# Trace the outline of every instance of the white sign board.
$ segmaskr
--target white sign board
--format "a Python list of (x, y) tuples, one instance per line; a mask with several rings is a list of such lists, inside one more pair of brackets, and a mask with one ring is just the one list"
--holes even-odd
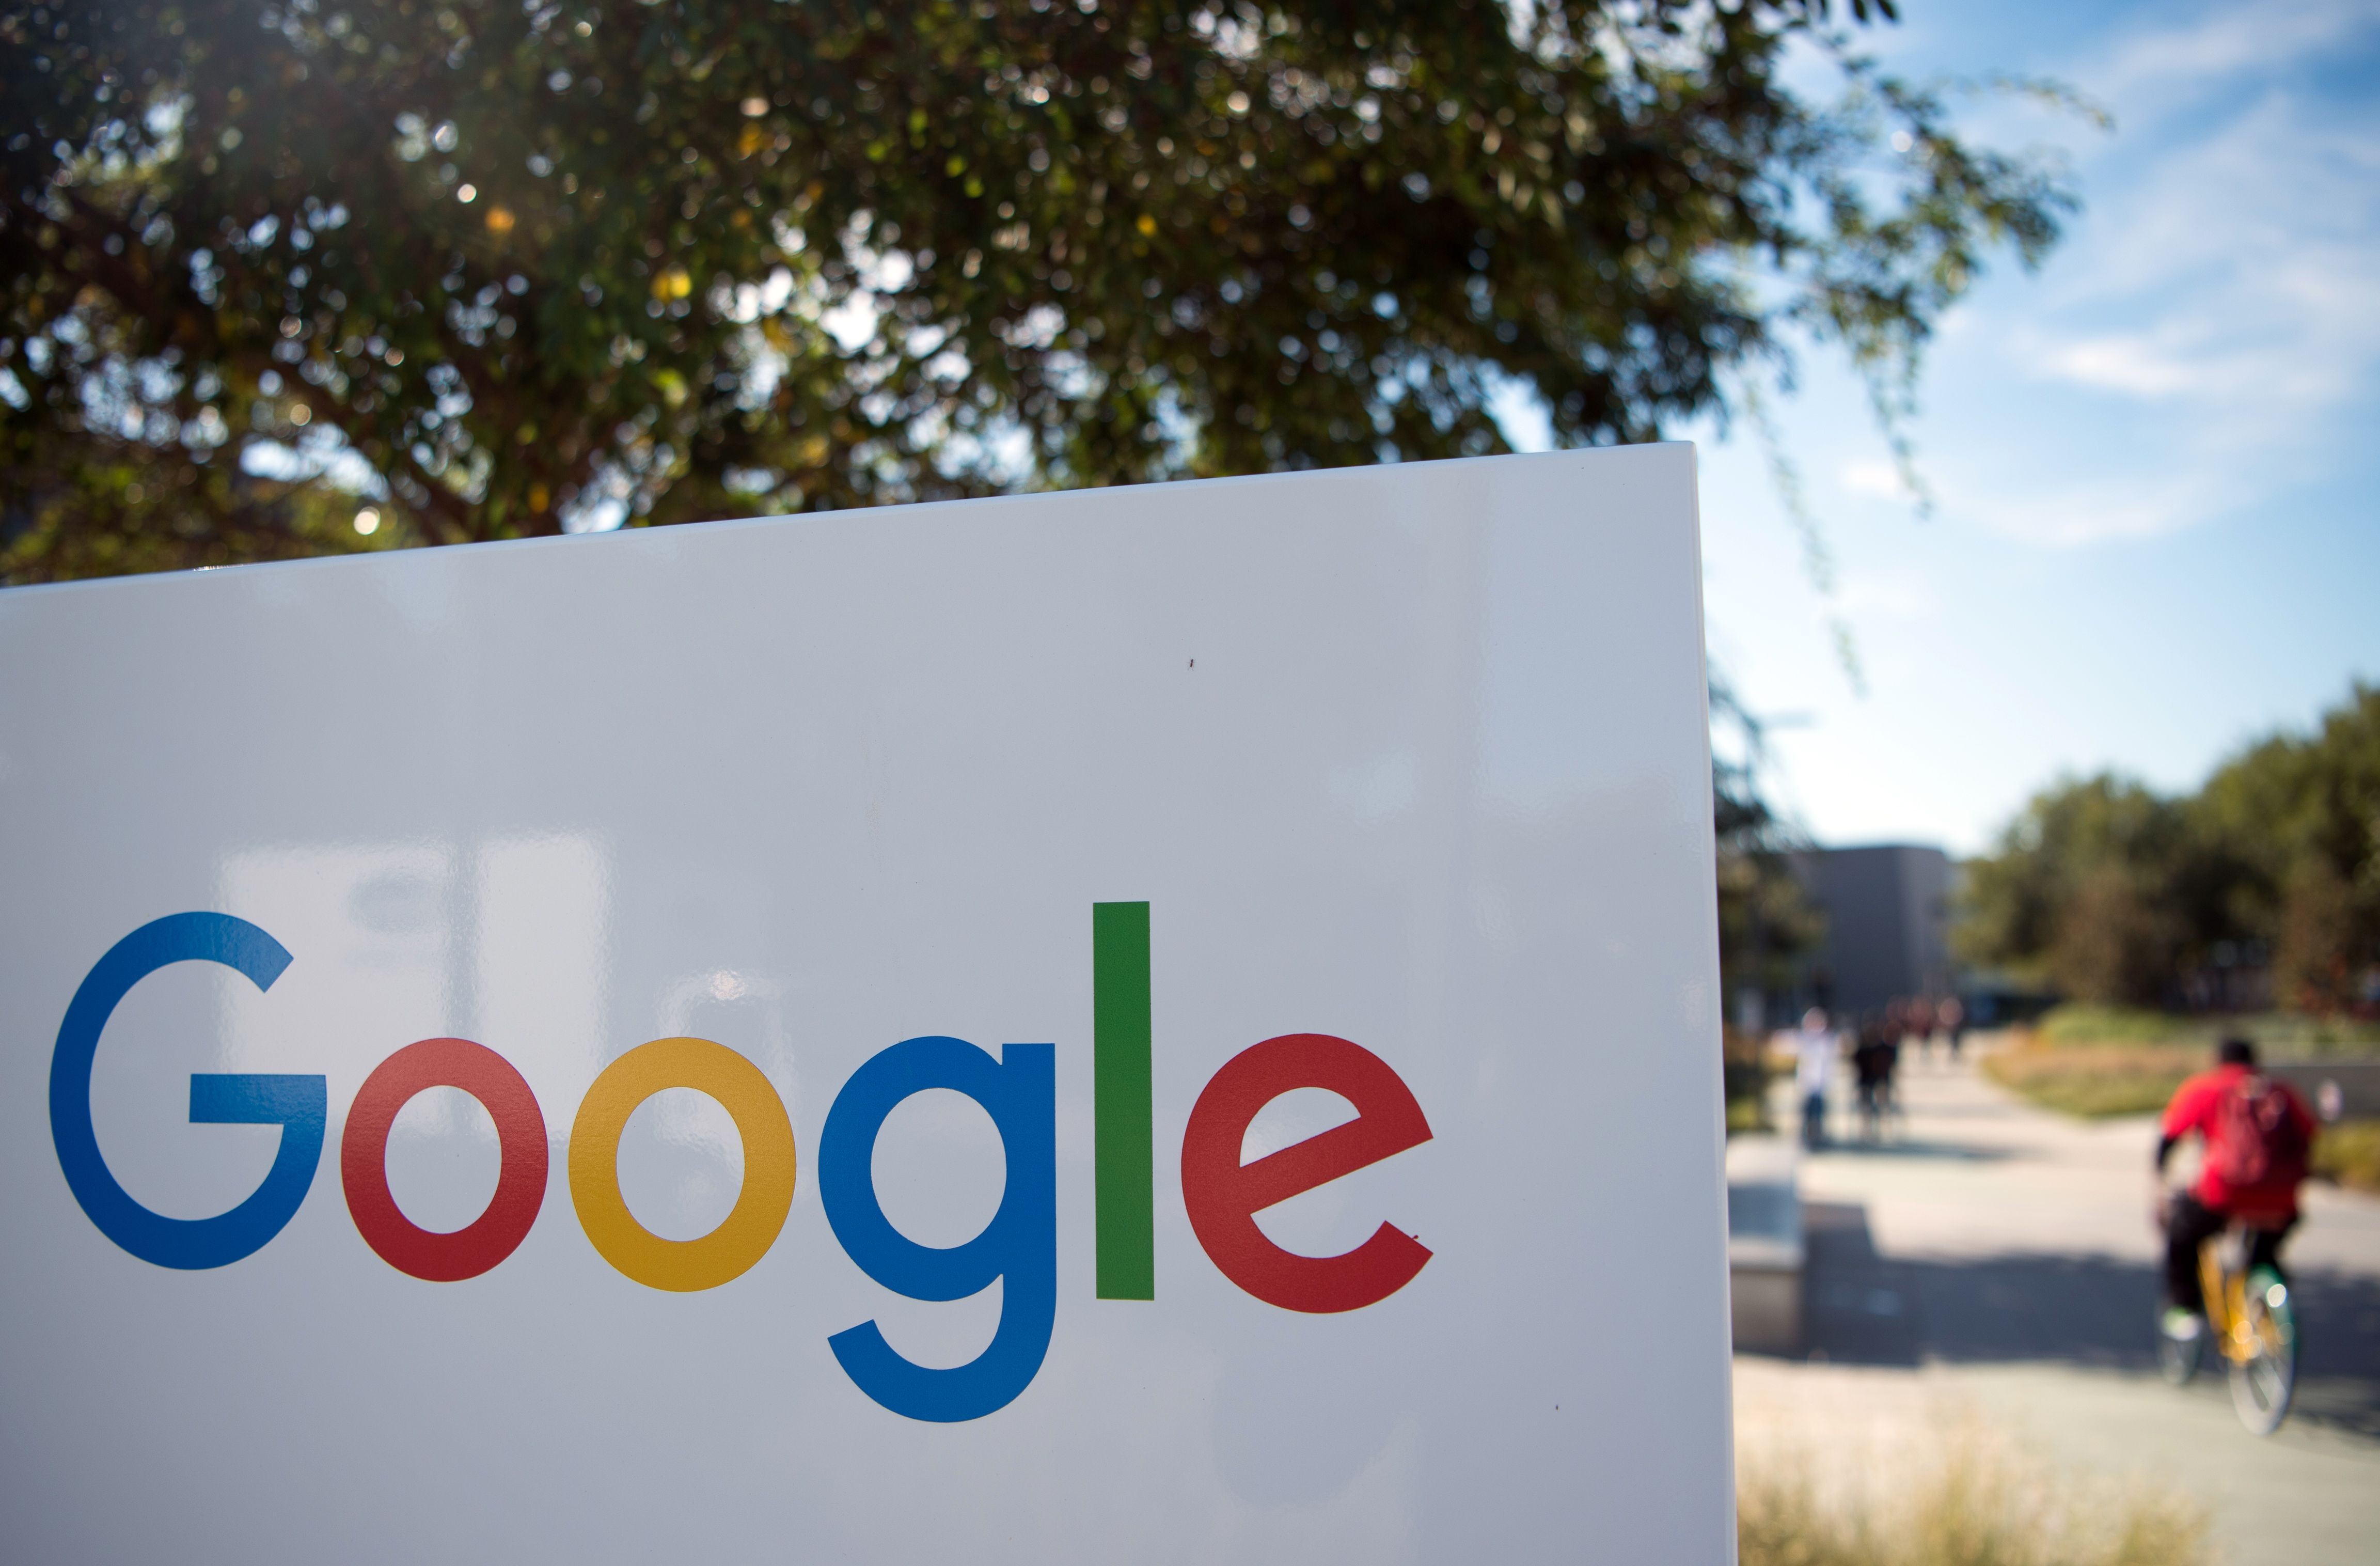
[(287, 564), (0, 593), (0, 1555), (21, 1561), (1721, 1562), (1732, 1549), (1716, 941), (1693, 451), (1675, 445), (1096, 492)]

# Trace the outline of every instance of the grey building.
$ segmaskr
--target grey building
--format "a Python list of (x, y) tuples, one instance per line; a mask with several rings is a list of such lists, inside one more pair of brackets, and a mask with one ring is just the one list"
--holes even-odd
[(1849, 1014), (1881, 1007), (1897, 997), (1950, 994), (1956, 978), (1947, 937), (1954, 868), (1945, 853), (1937, 847), (1915, 844), (1883, 844), (1813, 851), (1792, 856), (1792, 864), (1809, 896), (1829, 917), (1827, 941), (1808, 963), (1807, 999)]

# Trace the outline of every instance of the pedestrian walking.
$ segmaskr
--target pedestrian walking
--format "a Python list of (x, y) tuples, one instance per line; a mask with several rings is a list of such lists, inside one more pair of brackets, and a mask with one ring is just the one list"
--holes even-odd
[(1898, 1102), (1898, 1073), (1905, 1034), (1888, 1028), (1880, 1043), (1875, 1067), (1876, 1077), (1875, 1119), (1876, 1127), (1871, 1140), (1883, 1140), (1888, 1126), (1899, 1124), (1899, 1130), (1891, 1134), (1897, 1138), (1905, 1138), (1906, 1124)]
[(1801, 1103), (1801, 1132), (1803, 1147), (1815, 1151), (1827, 1145), (1826, 1119), (1828, 1093), (1834, 1075), (1840, 1043), (1824, 1008), (1813, 1007), (1806, 1011), (1798, 1028), (1787, 1038), (1787, 1045), (1795, 1057), (1795, 1090)]
[(1933, 1041), (1937, 1030), (1937, 1012), (1934, 1002), (1926, 996), (1911, 998), (1908, 1005), (1902, 1043), (1912, 1047), (1920, 1059), (1930, 1058)]
[(1896, 1048), (1889, 1042), (1898, 1012), (1897, 1002), (1881, 1013), (1871, 1013), (1861, 1021), (1852, 1057), (1863, 1141), (1872, 1144), (1879, 1141), (1888, 1054)]

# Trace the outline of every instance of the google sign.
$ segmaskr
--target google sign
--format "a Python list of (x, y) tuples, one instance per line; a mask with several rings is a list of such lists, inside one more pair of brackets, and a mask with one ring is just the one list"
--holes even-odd
[[(1732, 1548), (1727, 1245), (1713, 827), (1694, 451), (1668, 444), (1044, 493), (0, 589), (0, 1560), (264, 1566), (528, 1560), (1297, 1566), (1723, 1561)], [(1618, 1351), (1599, 1315), (1640, 1300)]]
[[(952, 1424), (978, 1418), (1010, 1404), (1035, 1378), (1050, 1346), (1057, 1303), (1054, 1046), (1007, 1043), (997, 1056), (963, 1039), (931, 1035), (901, 1041), (868, 1059), (843, 1085), (827, 1115), (817, 1155), (821, 1202), (836, 1239), (864, 1272), (889, 1290), (922, 1301), (957, 1301), (1002, 1283), (1000, 1326), (985, 1352), (965, 1366), (930, 1369), (902, 1357), (870, 1320), (828, 1340), (845, 1374), (880, 1406), (914, 1419)], [(770, 1080), (744, 1056), (710, 1039), (669, 1037), (631, 1049), (602, 1070), (577, 1107), (568, 1141), (568, 1186), (577, 1219), (594, 1249), (625, 1278), (657, 1290), (689, 1293), (721, 1287), (749, 1270), (776, 1242), (794, 1200), (798, 1160), (792, 1123)], [(1393, 1294), (1419, 1272), (1432, 1253), (1386, 1221), (1352, 1252), (1310, 1257), (1277, 1246), (1255, 1223), (1257, 1212), (1431, 1139), (1424, 1111), (1395, 1071), (1360, 1045), (1324, 1034), (1268, 1038), (1229, 1060), (1196, 1098), (1180, 1154), (1184, 1202), (1197, 1239), (1217, 1268), (1250, 1294), (1285, 1309), (1321, 1315), (1356, 1310)], [(459, 1283), (498, 1268), (527, 1237), (541, 1211), (549, 1173), (547, 1119), (528, 1082), (501, 1053), (471, 1040), (439, 1037), (403, 1046), (372, 1069), (346, 1114), (338, 1159), (346, 1207), (363, 1241), (394, 1269), (423, 1281)], [(199, 1271), (236, 1263), (269, 1244), (296, 1215), (316, 1176), (327, 1132), (326, 1078), (306, 1074), (197, 1074), (189, 1081), (192, 1123), (278, 1124), (281, 1143), (263, 1182), (232, 1210), (199, 1220), (164, 1217), (140, 1204), (112, 1175), (99, 1147), (91, 1115), (92, 1066), (108, 1017), (140, 979), (179, 962), (217, 963), (268, 991), (294, 959), (271, 933), (229, 914), (190, 911), (156, 919), (126, 935), (91, 967), (68, 1005), (51, 1062), (51, 1135), (67, 1184), (91, 1222), (128, 1253), (164, 1268)], [(1101, 1298), (1154, 1297), (1148, 904), (1094, 905), (1097, 1291)], [(922, 1245), (895, 1229), (878, 1201), (871, 1164), (879, 1131), (902, 1101), (932, 1088), (953, 1089), (979, 1104), (998, 1131), (1007, 1167), (1003, 1196), (990, 1224), (952, 1248)], [(618, 1147), (632, 1111), (674, 1086), (705, 1093), (727, 1111), (744, 1147), (743, 1186), (727, 1218), (705, 1236), (679, 1241), (654, 1235), (630, 1212), (618, 1185)], [(443, 1086), (470, 1094), (491, 1116), (502, 1152), (496, 1189), (479, 1218), (454, 1232), (427, 1231), (403, 1214), (386, 1179), (386, 1146), (397, 1114), (415, 1095)], [(1326, 1088), (1355, 1106), (1356, 1118), (1244, 1165), (1243, 1137), (1266, 1105), (1297, 1088)]]

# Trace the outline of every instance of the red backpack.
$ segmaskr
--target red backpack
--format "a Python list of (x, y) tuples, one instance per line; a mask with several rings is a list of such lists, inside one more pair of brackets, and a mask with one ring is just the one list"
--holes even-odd
[(2307, 1163), (2308, 1140), (2292, 1106), (2290, 1093), (2282, 1084), (2252, 1071), (2240, 1078), (2223, 1097), (2216, 1110), (2216, 1132), (2209, 1148), (2211, 1169), (2226, 1186), (2235, 1189), (2256, 1186), (2275, 1178), (2301, 1178)]

